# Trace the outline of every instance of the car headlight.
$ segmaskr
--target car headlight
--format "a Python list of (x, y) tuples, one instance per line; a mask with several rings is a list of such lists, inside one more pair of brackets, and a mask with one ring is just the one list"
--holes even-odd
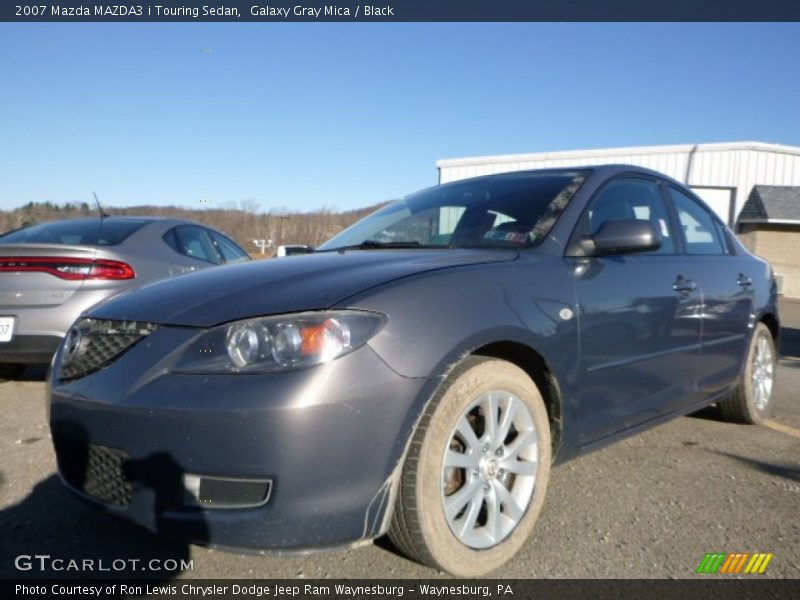
[(205, 374), (226, 373), (265, 373), (298, 369), (328, 362), (349, 353), (366, 343), (387, 322), (384, 315), (364, 311), (342, 310), (295, 314), (242, 320), (219, 326), (203, 334), (188, 345), (171, 368), (172, 372)]

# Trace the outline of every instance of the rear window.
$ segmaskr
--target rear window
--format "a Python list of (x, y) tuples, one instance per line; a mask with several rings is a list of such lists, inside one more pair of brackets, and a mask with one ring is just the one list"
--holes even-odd
[(40, 224), (10, 232), (0, 237), (0, 243), (32, 243), (78, 245), (111, 246), (118, 245), (128, 237), (147, 223), (147, 220), (105, 220), (57, 221)]

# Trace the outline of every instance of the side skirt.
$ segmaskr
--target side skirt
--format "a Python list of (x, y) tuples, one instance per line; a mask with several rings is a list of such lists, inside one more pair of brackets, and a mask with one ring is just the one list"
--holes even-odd
[(735, 386), (732, 386), (703, 399), (703, 400), (693, 404), (633, 426), (619, 431), (600, 439), (579, 447), (578, 451), (575, 456), (577, 456), (603, 448), (625, 438), (642, 432), (662, 424), (675, 418), (696, 412), (724, 398), (729, 394)]

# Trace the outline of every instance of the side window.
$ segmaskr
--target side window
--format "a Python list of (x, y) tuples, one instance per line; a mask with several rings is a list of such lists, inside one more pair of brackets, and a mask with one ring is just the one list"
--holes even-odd
[(214, 264), (219, 264), (220, 260), (209, 238), (206, 234), (203, 228), (191, 225), (183, 225), (172, 229), (163, 236), (164, 241), (177, 252), (188, 257)]
[(594, 235), (603, 223), (610, 220), (633, 219), (651, 221), (654, 227), (662, 236), (662, 245), (649, 254), (674, 254), (675, 246), (670, 230), (667, 211), (658, 186), (654, 181), (638, 178), (618, 178), (613, 180), (600, 190), (593, 200), (581, 223), (584, 235)]
[(250, 259), (249, 255), (230, 239), (212, 230), (207, 231), (213, 240), (219, 253), (223, 258), (226, 263), (232, 263), (248, 261)]
[(726, 246), (720, 235), (720, 229), (713, 215), (690, 197), (672, 187), (668, 187), (669, 195), (676, 209), (684, 238), (687, 254), (706, 255), (727, 254)]

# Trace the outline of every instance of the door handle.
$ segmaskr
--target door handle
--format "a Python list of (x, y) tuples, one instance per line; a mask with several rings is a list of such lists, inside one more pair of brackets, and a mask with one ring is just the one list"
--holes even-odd
[(749, 277), (741, 273), (740, 273), (737, 279), (737, 284), (742, 287), (746, 288), (753, 285), (753, 280)]
[(694, 291), (697, 287), (696, 282), (679, 275), (676, 279), (673, 285), (673, 289), (677, 292), (685, 293)]

